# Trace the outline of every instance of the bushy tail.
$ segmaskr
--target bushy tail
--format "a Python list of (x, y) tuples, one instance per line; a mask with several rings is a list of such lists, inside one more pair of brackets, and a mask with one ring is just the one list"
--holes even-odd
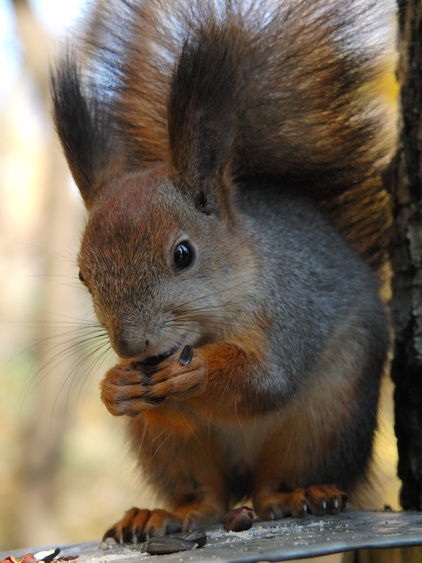
[[(107, 106), (128, 167), (148, 167), (159, 161), (167, 161), (188, 181), (192, 152), (205, 149), (207, 154), (198, 155), (204, 168), (223, 166), (229, 160), (233, 178), (247, 188), (248, 180), (269, 180), (292, 186), (318, 201), (345, 235), (369, 262), (380, 270), (385, 265), (390, 218), (389, 201), (381, 176), (394, 150), (396, 125), (394, 68), (395, 64), (393, 2), (377, 0), (308, 1), (304, 0), (117, 0), (95, 16), (94, 28), (88, 30), (83, 48), (90, 61), (86, 86), (90, 96)], [(56, 98), (66, 81), (63, 77), (55, 84)], [(204, 144), (197, 141), (202, 138), (209, 140)]]

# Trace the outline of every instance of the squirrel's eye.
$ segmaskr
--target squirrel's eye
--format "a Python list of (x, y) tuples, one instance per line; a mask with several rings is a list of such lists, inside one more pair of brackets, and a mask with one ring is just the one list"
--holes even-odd
[(177, 272), (180, 272), (185, 269), (189, 267), (192, 263), (194, 259), (194, 251), (192, 247), (188, 241), (182, 241), (175, 246), (173, 257), (174, 261), (174, 265)]

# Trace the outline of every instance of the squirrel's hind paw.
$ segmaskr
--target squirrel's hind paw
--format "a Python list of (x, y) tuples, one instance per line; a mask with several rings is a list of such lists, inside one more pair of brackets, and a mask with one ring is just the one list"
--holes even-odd
[(312, 486), (307, 488), (305, 494), (310, 512), (314, 515), (337, 514), (341, 511), (348, 508), (348, 494), (340, 490), (333, 484), (328, 485)]
[(298, 488), (291, 492), (276, 492), (268, 494), (263, 497), (254, 499), (254, 508), (256, 513), (265, 520), (278, 519), (288, 516), (302, 517), (309, 513), (316, 515), (336, 514), (348, 507), (347, 494), (339, 489), (334, 485), (317, 485), (306, 488)]

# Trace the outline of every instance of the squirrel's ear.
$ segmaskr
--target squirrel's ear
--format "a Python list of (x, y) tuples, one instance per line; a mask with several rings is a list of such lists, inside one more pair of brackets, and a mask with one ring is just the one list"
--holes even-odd
[(106, 174), (110, 167), (111, 128), (109, 115), (101, 101), (92, 96), (84, 95), (80, 70), (75, 57), (68, 53), (64, 60), (60, 64), (51, 74), (50, 80), (53, 118), (69, 167), (88, 210), (97, 196)]
[(171, 165), (180, 186), (195, 202), (198, 208), (206, 214), (214, 213), (224, 216), (230, 215), (232, 208), (233, 187), (230, 176), (236, 130), (236, 97), (237, 93), (236, 82), (237, 69), (236, 54), (232, 48), (228, 48), (226, 39), (217, 28), (210, 26), (206, 32), (200, 33), (196, 41), (192, 39), (188, 42), (184, 46), (172, 79), (168, 108), (168, 122)]

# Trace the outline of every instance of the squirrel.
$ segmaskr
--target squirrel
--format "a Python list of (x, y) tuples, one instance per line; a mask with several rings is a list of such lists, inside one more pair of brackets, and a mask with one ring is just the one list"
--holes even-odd
[(338, 512), (346, 507), (356, 489), (365, 479), (371, 459), (381, 376), (387, 367), (391, 336), (389, 313), (389, 249), (392, 218), (386, 174), (396, 143), (395, 12), (394, 1), (332, 0), (119, 0), (99, 6), (82, 40), (68, 49), (51, 74), (53, 117), (68, 163), (89, 214), (78, 259), (80, 281), (89, 289), (98, 320), (120, 360), (101, 381), (101, 399), (112, 415), (127, 417), (129, 437), (146, 479), (163, 504), (156, 510), (133, 508), (103, 536), (125, 543), (220, 522), (234, 503), (249, 497), (256, 515), (264, 519)]

